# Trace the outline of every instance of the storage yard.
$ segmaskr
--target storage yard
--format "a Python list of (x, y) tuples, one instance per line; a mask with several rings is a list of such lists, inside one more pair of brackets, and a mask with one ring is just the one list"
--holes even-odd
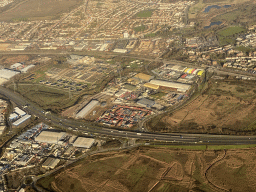
[(102, 123), (105, 125), (111, 126), (115, 126), (120, 127), (129, 128), (135, 125), (140, 120), (151, 114), (153, 112), (150, 110), (144, 109), (144, 108), (128, 106), (116, 105), (109, 110), (105, 111), (105, 113), (101, 116), (98, 118), (97, 122)]

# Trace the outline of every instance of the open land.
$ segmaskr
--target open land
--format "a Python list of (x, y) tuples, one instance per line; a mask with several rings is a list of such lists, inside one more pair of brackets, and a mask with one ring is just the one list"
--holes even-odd
[(0, 20), (3, 21), (22, 21), (42, 19), (50, 19), (57, 15), (62, 13), (67, 12), (72, 9), (76, 6), (80, 5), (83, 1), (71, 0), (54, 1), (46, 0), (43, 1), (39, 0), (26, 0), (13, 5), (8, 9), (1, 12), (0, 15)]
[(151, 129), (154, 130), (159, 128), (161, 123), (169, 129), (169, 131), (180, 132), (215, 133), (237, 133), (240, 131), (250, 131), (255, 129), (255, 94), (256, 88), (254, 82), (231, 80), (219, 81), (221, 80), (210, 80), (208, 89), (201, 95), (192, 102), (172, 114), (166, 115), (159, 120), (153, 119), (148, 124)]
[(186, 150), (177, 150), (161, 148), (145, 147), (140, 147), (130, 151), (103, 153), (104, 154), (95, 155), (77, 162), (64, 170), (53, 175), (48, 176), (38, 181), (37, 184), (47, 190), (62, 191), (86, 191), (90, 190), (101, 191), (169, 191), (186, 191), (190, 190), (197, 191), (240, 191), (244, 189), (248, 191), (255, 191), (255, 164), (254, 160), (256, 157), (255, 150), (253, 149), (218, 151), (208, 150), (204, 151)]

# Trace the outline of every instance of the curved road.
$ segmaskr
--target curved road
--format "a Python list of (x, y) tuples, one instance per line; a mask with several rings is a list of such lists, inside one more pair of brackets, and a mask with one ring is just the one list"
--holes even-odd
[[(34, 115), (40, 118), (44, 122), (53, 126), (60, 126), (64, 128), (76, 129), (83, 132), (85, 134), (91, 135), (92, 134), (96, 135), (120, 138), (132, 138), (153, 141), (171, 142), (174, 144), (183, 144), (187, 145), (196, 144), (201, 144), (224, 145), (231, 145), (252, 144), (256, 144), (256, 136), (239, 136), (219, 135), (197, 134), (181, 134), (177, 133), (167, 134), (145, 132), (141, 133), (132, 131), (124, 130), (119, 130), (96, 126), (91, 123), (78, 120), (70, 119), (66, 119), (57, 115), (53, 114), (47, 114), (37, 105), (29, 101), (19, 94), (15, 93), (8, 89), (0, 86), (0, 94), (4, 95), (12, 101), (29, 113)], [(22, 107), (28, 105), (25, 109)]]

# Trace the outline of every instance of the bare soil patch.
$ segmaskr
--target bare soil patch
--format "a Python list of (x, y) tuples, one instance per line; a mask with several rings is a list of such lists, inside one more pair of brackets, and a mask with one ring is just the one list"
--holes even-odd
[[(210, 81), (208, 90), (206, 91), (195, 100), (178, 111), (162, 117), (157, 125), (161, 124), (170, 131), (201, 133), (219, 133), (217, 134), (225, 133), (236, 134), (239, 132), (254, 130), (256, 127), (255, 125), (256, 115), (255, 111), (256, 107), (256, 99), (255, 95), (256, 87), (255, 82), (251, 81), (241, 81), (233, 80), (219, 81), (213, 80)], [(158, 119), (152, 119), (148, 124), (154, 131), (156, 128), (152, 127)]]

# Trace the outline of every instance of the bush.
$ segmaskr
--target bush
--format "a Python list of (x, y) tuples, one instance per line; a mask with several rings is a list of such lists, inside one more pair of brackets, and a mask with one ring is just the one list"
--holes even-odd
[(240, 92), (244, 93), (245, 91), (245, 89), (241, 87), (236, 87), (236, 91), (239, 92)]

